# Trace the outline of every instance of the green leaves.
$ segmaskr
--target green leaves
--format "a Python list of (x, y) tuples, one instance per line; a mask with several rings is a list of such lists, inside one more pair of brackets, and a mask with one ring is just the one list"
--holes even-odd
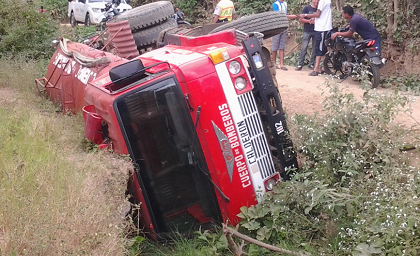
[[(238, 216), (242, 218), (241, 229), (255, 238), (266, 243), (287, 245), (295, 250), (304, 249), (316, 255), (322, 254), (329, 255), (401, 255), (404, 250), (407, 255), (418, 255), (416, 247), (420, 244), (418, 224), (420, 219), (420, 200), (416, 197), (420, 196), (420, 172), (418, 168), (410, 166), (406, 155), (415, 150), (401, 152), (401, 149), (418, 148), (418, 134), (393, 124), (393, 120), (403, 112), (409, 113), (408, 106), (408, 98), (395, 91), (378, 93), (369, 89), (359, 98), (336, 85), (328, 85), (329, 91), (325, 98), (323, 115), (307, 116), (295, 116), (292, 123), (294, 142), (297, 146), (303, 161), (299, 172), (288, 182), (279, 183), (272, 192), (265, 195), (262, 204), (242, 209)], [(418, 157), (415, 153), (412, 158)]]
[(39, 13), (38, 8), (33, 5), (20, 2), (6, 0), (0, 7), (0, 14), (3, 16), (0, 20), (0, 56), (13, 56), (20, 55), (28, 59), (42, 59), (40, 58), (48, 59), (52, 54), (54, 49), (50, 45), (52, 39), (58, 36), (59, 23), (48, 15)]
[(244, 223), (242, 226), (248, 230), (252, 231), (255, 230), (259, 229), (260, 227), (260, 223), (256, 222), (255, 220), (251, 220), (251, 221)]

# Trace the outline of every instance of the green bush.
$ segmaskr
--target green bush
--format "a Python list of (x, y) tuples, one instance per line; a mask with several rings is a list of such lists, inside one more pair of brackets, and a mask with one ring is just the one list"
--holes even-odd
[(28, 4), (24, 2), (6, 0), (0, 7), (0, 14), (2, 18), (0, 21), (0, 57), (20, 55), (25, 57), (28, 59), (34, 59), (49, 58), (53, 52), (53, 48), (49, 46), (52, 40), (58, 36), (58, 32), (59, 24), (48, 15), (39, 13), (39, 7), (32, 4)]
[(68, 1), (66, 0), (40, 0), (41, 4), (40, 5), (44, 6), (44, 10), (45, 8), (48, 15), (51, 15), (54, 19), (59, 20), (67, 20), (68, 5)]
[(420, 95), (420, 76), (418, 75), (408, 75), (406, 76), (392, 76), (385, 78), (383, 83), (385, 87), (397, 88), (402, 91), (407, 91), (415, 94), (416, 95)]
[(369, 255), (378, 253), (384, 255), (418, 255), (419, 233), (420, 209), (419, 191), (420, 175), (419, 168), (410, 166), (407, 149), (417, 147), (406, 142), (416, 141), (417, 137), (409, 131), (390, 122), (405, 110), (410, 100), (397, 93), (380, 94), (375, 91), (368, 91), (359, 99), (335, 85), (331, 85), (329, 95), (324, 102), (325, 114), (313, 117), (305, 116), (295, 116), (293, 124), (296, 128), (294, 141), (305, 161), (300, 171), (291, 182), (280, 183), (273, 192), (266, 195), (263, 203), (249, 208), (243, 207), (238, 216), (242, 218), (241, 230), (261, 241), (281, 247), (295, 250), (304, 250), (317, 255)]

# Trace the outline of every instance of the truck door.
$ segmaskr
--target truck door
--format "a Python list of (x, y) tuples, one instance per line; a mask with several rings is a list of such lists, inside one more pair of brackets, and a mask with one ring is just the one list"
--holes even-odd
[(86, 0), (78, 0), (76, 1), (75, 16), (76, 20), (80, 22), (83, 22), (85, 18), (85, 6)]

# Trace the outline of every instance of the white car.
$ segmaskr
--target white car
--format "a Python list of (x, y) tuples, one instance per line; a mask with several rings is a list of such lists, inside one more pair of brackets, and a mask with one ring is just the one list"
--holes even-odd
[[(89, 26), (92, 24), (98, 24), (105, 18), (104, 13), (105, 15), (105, 3), (112, 3), (115, 10), (114, 4), (112, 0), (73, 0), (69, 1), (68, 12), (68, 16), (70, 19), (70, 23), (72, 27), (76, 26), (78, 22), (83, 23), (87, 26)], [(120, 5), (119, 3), (116, 9), (120, 13), (133, 8), (127, 4), (126, 0), (120, 0)]]

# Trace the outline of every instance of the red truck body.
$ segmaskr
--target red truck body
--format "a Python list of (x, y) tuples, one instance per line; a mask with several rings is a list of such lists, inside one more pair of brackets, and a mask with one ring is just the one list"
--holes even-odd
[[(258, 40), (250, 41), (248, 48), (258, 49), (256, 54), (247, 56), (246, 45), (238, 46), (234, 29), (210, 35), (193, 38), (174, 36), (168, 45), (144, 54), (130, 61), (79, 43), (62, 42), (51, 59), (46, 77), (37, 80), (37, 86), (46, 92), (52, 100), (62, 105), (64, 111), (79, 112), (84, 110), (85, 131), (86, 137), (96, 143), (106, 145), (117, 153), (130, 155), (136, 169), (129, 181), (128, 191), (132, 196), (134, 203), (141, 203), (141, 226), (153, 240), (159, 239), (175, 231), (186, 233), (199, 227), (210, 228), (213, 222), (227, 221), (234, 226), (240, 220), (237, 216), (241, 207), (253, 205), (261, 201), (263, 194), (272, 189), (272, 185), (280, 181), (287, 168), (297, 168), (296, 155), (285, 156), (291, 145), (283, 142), (281, 167), (273, 161), (273, 150), (267, 130), (270, 122), (261, 116), (262, 108), (256, 92), (257, 72), (268, 70)], [(288, 132), (279, 100), (269, 93), (266, 101), (277, 99), (268, 111), (273, 115), (281, 115), (282, 121), (272, 122), (271, 127), (280, 136)], [(263, 82), (259, 91), (274, 87), (269, 78), (267, 83)]]

